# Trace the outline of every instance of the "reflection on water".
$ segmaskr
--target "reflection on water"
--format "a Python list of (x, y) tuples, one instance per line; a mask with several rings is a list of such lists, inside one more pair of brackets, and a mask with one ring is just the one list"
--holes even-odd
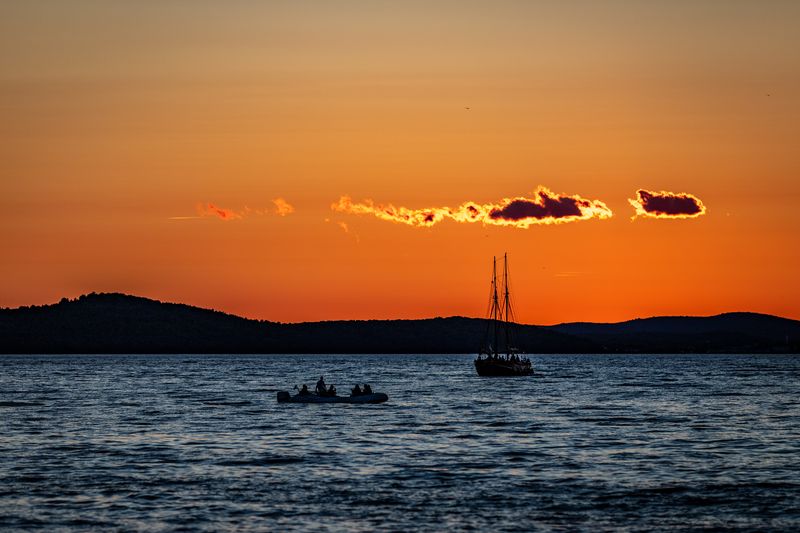
[[(0, 527), (35, 529), (257, 530), (326, 529), (343, 531), (400, 530), (662, 529), (674, 527), (797, 530), (800, 526), (800, 356), (537, 356), (535, 377), (496, 379), (475, 377), (471, 356), (180, 356), (0, 356)], [(321, 373), (342, 392), (364, 381), (391, 397), (384, 405), (277, 405), (275, 392), (305, 382), (312, 386)]]

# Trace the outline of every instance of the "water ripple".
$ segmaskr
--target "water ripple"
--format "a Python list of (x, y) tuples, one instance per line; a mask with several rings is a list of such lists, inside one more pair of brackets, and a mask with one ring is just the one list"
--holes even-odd
[[(707, 529), (797, 531), (800, 523), (800, 356), (590, 355), (536, 356), (537, 376), (526, 379), (482, 379), (472, 374), (471, 356), (227, 356), (183, 356), (0, 356), (0, 528), (14, 530), (290, 531), (295, 530), (356, 531), (530, 531)], [(279, 405), (274, 393), (304, 382), (312, 386), (321, 372), (342, 391), (365, 381), (390, 395), (385, 405)]]

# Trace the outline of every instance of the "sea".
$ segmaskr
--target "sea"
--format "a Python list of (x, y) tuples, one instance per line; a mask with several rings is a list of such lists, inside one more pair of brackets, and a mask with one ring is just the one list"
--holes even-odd
[[(186, 355), (0, 356), (0, 528), (4, 531), (597, 531), (800, 531), (800, 355), (532, 355), (535, 376), (514, 378), (479, 378), (468, 355)], [(276, 393), (306, 383), (312, 390), (320, 374), (343, 394), (358, 382), (388, 394), (389, 402), (379, 405), (277, 404)]]

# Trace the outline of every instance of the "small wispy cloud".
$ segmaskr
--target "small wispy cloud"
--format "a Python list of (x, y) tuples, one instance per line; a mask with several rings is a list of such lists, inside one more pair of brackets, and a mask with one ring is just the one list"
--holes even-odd
[(295, 208), (290, 204), (282, 197), (279, 197), (272, 200), (275, 207), (275, 212), (280, 216), (285, 216), (294, 212)]
[(554, 274), (554, 277), (575, 277), (582, 276), (586, 274), (586, 272), (578, 271), (561, 271), (563, 272), (558, 272)]
[(223, 208), (211, 203), (205, 204), (197, 204), (197, 213), (202, 217), (215, 217), (227, 221), (241, 219), (244, 212), (238, 212), (231, 209)]
[(281, 197), (272, 200), (273, 208), (253, 208), (246, 206), (240, 210), (221, 207), (211, 202), (197, 204), (196, 209), (197, 215), (193, 216), (177, 216), (169, 217), (169, 220), (186, 220), (206, 218), (214, 218), (226, 221), (239, 220), (251, 216), (263, 216), (270, 215), (287, 216), (295, 211), (294, 206)]
[(326, 218), (323, 220), (327, 223), (333, 223), (342, 230), (342, 232), (353, 237), (357, 241), (355, 242), (360, 242), (360, 236), (354, 231), (350, 227), (346, 222), (339, 220), (333, 220)]

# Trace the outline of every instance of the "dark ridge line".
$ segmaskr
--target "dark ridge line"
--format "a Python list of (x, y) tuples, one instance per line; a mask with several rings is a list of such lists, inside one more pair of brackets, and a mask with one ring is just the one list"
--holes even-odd
[[(91, 293), (71, 300), (64, 298), (59, 303), (0, 310), (0, 353), (410, 353), (474, 353), (480, 344), (486, 328), (486, 319), (457, 316), (416, 319), (337, 320), (313, 322), (284, 323), (246, 318), (216, 310), (116, 293)], [(735, 312), (703, 317), (679, 316), (653, 317), (613, 323), (576, 322), (545, 326), (517, 324), (514, 346), (528, 353), (800, 353), (800, 321), (757, 313)]]

